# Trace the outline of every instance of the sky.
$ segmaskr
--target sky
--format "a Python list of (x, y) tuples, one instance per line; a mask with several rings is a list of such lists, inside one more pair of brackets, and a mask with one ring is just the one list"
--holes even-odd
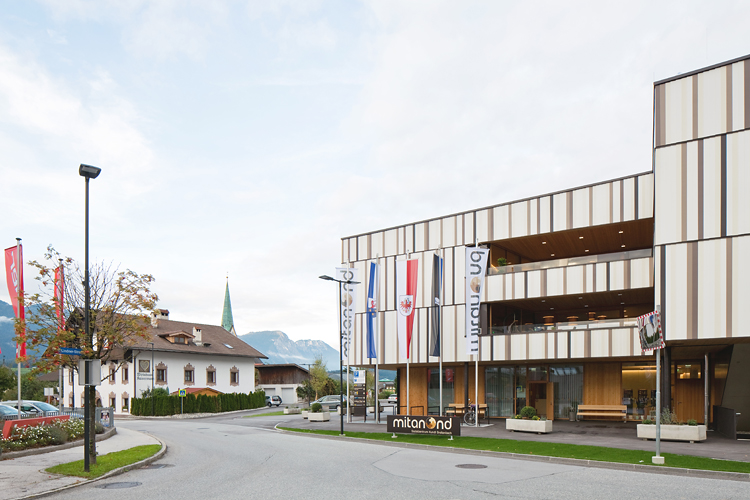
[[(0, 3), (0, 247), (10, 247), (21, 236), (26, 260), (41, 259), (48, 245), (79, 261), (84, 259), (84, 180), (78, 174), (79, 163), (99, 166), (103, 173), (90, 184), (90, 258), (155, 276), (154, 289), (172, 319), (219, 325), (228, 275), (236, 332), (282, 330), (294, 340), (319, 339), (338, 346), (336, 286), (317, 277), (333, 273), (342, 255), (340, 238), (651, 170), (653, 82), (750, 53), (746, 22), (750, 15), (750, 3), (738, 1), (631, 1), (618, 3), (590, 1), (330, 1), (48, 0), (5, 0)], [(32, 292), (36, 283), (27, 269), (26, 288)], [(8, 290), (2, 285), (0, 299), (9, 302)]]

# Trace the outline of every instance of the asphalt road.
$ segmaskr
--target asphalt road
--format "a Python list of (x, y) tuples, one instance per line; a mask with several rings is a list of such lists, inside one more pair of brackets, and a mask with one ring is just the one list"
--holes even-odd
[[(319, 498), (346, 499), (520, 499), (687, 499), (748, 499), (748, 483), (713, 479), (693, 478), (563, 465), (400, 448), (335, 439), (325, 439), (279, 432), (272, 429), (276, 423), (300, 416), (241, 418), (236, 415), (203, 419), (119, 421), (118, 426), (150, 432), (165, 441), (169, 447), (168, 454), (155, 465), (165, 465), (157, 469), (142, 469), (59, 494), (52, 498), (143, 499), (294, 499)], [(460, 468), (467, 464), (483, 468)]]

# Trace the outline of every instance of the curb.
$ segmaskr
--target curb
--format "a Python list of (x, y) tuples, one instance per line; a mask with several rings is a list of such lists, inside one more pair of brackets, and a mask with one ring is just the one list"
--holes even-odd
[[(0, 461), (47, 453), (72, 448), (79, 446), (83, 446), (84, 442), (83, 438), (59, 445), (36, 448), (11, 452), (7, 452), (0, 454)], [(101, 434), (97, 434), (94, 441), (99, 442), (108, 439), (117, 433), (116, 427), (112, 427)]]
[(134, 469), (150, 464), (163, 457), (167, 451), (167, 445), (158, 437), (148, 433), (144, 433), (156, 439), (161, 445), (161, 449), (154, 455), (138, 462), (115, 469), (97, 478), (87, 480), (83, 478), (77, 483), (46, 491), (22, 497), (18, 497), (12, 500), (27, 500), (41, 498), (81, 486), (90, 484), (119, 475)]
[(667, 475), (728, 480), (746, 482), (750, 482), (750, 473), (742, 473), (668, 467), (660, 467), (642, 464), (630, 464), (580, 459), (531, 455), (503, 452), (497, 452), (459, 448), (451, 448), (438, 446), (375, 440), (343, 436), (333, 436), (311, 433), (288, 431), (277, 428), (278, 424), (273, 427), (275, 431), (326, 439), (343, 439), (355, 442), (374, 444), (400, 448), (436, 451), (456, 454), (531, 461), (583, 467), (600, 468)]

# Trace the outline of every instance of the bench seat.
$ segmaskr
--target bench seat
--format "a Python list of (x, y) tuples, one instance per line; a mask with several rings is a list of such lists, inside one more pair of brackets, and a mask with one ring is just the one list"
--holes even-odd
[(578, 405), (577, 418), (582, 419), (589, 419), (593, 417), (600, 418), (616, 418), (626, 420), (627, 416), (627, 406), (623, 405)]

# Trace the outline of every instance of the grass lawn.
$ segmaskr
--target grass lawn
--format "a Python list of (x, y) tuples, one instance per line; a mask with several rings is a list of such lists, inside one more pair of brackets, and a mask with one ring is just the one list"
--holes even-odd
[(241, 418), (251, 418), (260, 417), (275, 416), (284, 415), (284, 413), (282, 409), (281, 411), (277, 411), (273, 412), (256, 414), (244, 416)]
[(152, 445), (144, 445), (117, 452), (113, 452), (108, 454), (97, 457), (97, 464), (90, 464), (90, 472), (84, 472), (84, 461), (81, 460), (59, 465), (46, 469), (47, 472), (64, 475), (77, 476), (91, 479), (99, 477), (112, 470), (138, 462), (154, 455), (161, 449), (161, 445), (156, 444)]
[[(346, 437), (362, 438), (377, 441), (393, 441), (454, 448), (567, 458), (633, 464), (638, 464), (661, 467), (652, 463), (651, 457), (655, 454), (651, 451), (631, 450), (594, 446), (499, 439), (457, 436), (450, 442), (447, 437), (402, 434), (394, 441), (389, 433), (345, 432)], [(723, 460), (701, 457), (663, 453), (666, 467), (745, 473), (750, 473), (750, 463)], [(288, 431), (338, 436), (340, 431), (312, 430), (278, 427)]]

